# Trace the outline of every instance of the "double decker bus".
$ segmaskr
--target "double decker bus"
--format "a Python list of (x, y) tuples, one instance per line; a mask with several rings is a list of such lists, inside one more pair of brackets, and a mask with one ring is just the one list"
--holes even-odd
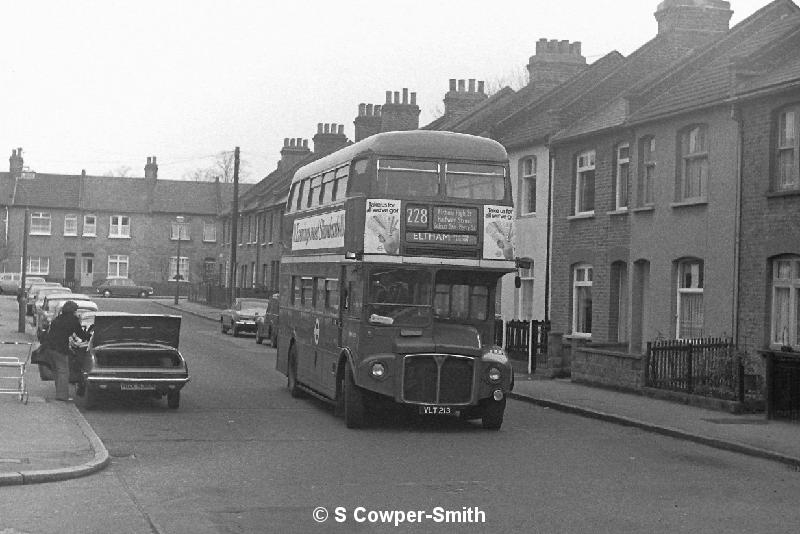
[(281, 257), (277, 369), (284, 374), (293, 397), (307, 393), (333, 403), (349, 428), (363, 427), (384, 399), (407, 405), (424, 415), (458, 415), (467, 419), (481, 419), (484, 428), (497, 429), (502, 425), (507, 395), (513, 386), (513, 372), (504, 350), (494, 345), (495, 296), (498, 278), (514, 270), (512, 199), (507, 156), (503, 146), (493, 140), (464, 134), (420, 130), (377, 134), (301, 167), (293, 177), (287, 203), (284, 242), (292, 245)]

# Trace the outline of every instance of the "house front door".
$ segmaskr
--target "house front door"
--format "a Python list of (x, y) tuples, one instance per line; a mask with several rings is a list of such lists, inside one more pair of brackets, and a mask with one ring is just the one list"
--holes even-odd
[(93, 258), (87, 257), (83, 257), (81, 264), (81, 287), (91, 287), (93, 282)]

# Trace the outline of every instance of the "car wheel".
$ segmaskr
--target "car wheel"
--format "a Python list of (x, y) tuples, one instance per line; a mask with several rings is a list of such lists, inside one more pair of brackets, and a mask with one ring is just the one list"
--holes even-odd
[(366, 419), (364, 397), (364, 393), (355, 383), (352, 370), (349, 361), (346, 360), (343, 379), (342, 392), (344, 403), (344, 417), (346, 426), (351, 429), (365, 427)]
[(139, 297), (142, 298), (146, 298), (148, 295), (146, 291), (142, 291), (139, 293)]
[(180, 402), (180, 391), (174, 391), (167, 393), (167, 403), (169, 409), (175, 409), (179, 408)]
[(287, 382), (287, 386), (292, 397), (299, 398), (303, 396), (302, 391), (299, 386), (297, 378), (297, 357), (296, 348), (292, 346), (289, 353), (288, 360)]
[(102, 292), (103, 296), (107, 298), (111, 297), (112, 294), (110, 290), (107, 289)]
[(500, 402), (490, 398), (485, 401), (485, 405), (483, 409), (482, 420), (482, 425), (484, 429), (493, 430), (499, 430), (503, 422), (505, 406), (506, 406), (506, 398), (503, 398)]
[(226, 334), (227, 334), (228, 330), (228, 329), (225, 325), (224, 321), (221, 318), (220, 322), (221, 326), (221, 333)]

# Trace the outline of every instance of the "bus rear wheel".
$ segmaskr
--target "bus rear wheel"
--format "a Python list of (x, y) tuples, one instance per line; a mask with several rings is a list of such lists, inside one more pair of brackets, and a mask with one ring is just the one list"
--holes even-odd
[(352, 369), (348, 360), (345, 365), (342, 388), (341, 388), (344, 404), (344, 417), (347, 428), (360, 428), (366, 425), (366, 415), (364, 393), (355, 383)]
[(302, 391), (299, 386), (297, 378), (297, 359), (296, 348), (292, 346), (289, 353), (288, 358), (287, 386), (292, 397), (297, 398), (302, 397)]
[(503, 398), (500, 402), (491, 398), (484, 400), (484, 404), (482, 416), (482, 425), (484, 429), (493, 430), (499, 430), (502, 425), (504, 417), (504, 412), (506, 404), (506, 398)]

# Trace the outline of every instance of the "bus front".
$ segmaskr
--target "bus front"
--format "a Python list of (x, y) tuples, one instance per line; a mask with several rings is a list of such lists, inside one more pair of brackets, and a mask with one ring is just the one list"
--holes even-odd
[(513, 212), (506, 154), (502, 146), (490, 140), (449, 134), (438, 147), (435, 136), (426, 138), (427, 146), (409, 155), (373, 155), (365, 165), (363, 210), (353, 210), (355, 223), (363, 229), (363, 240), (350, 243), (361, 249), (355, 256), (359, 265), (346, 274), (364, 294), (344, 299), (344, 315), (357, 299), (363, 302), (359, 323), (344, 326), (359, 333), (342, 338), (352, 342), (354, 380), (360, 388), (393, 398), (396, 402), (413, 406), (421, 415), (460, 415), (466, 418), (481, 418), (485, 428), (498, 429), (502, 424), (506, 398), (513, 385), (513, 371), (503, 349), (494, 345), (495, 310), (499, 278), (515, 269), (513, 243)]

